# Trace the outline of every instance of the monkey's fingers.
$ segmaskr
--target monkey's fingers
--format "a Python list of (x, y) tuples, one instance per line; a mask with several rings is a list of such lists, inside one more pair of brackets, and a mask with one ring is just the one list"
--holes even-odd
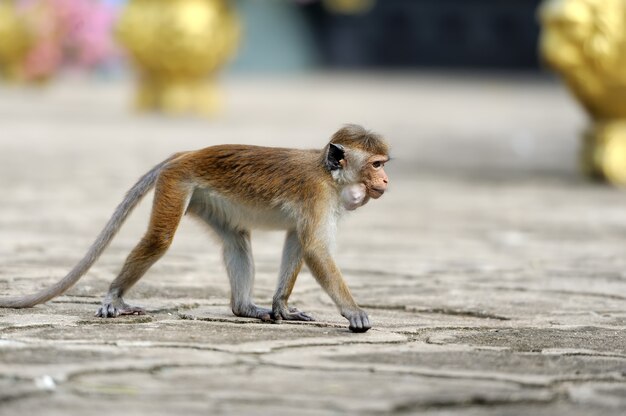
[(296, 308), (289, 308), (289, 310), (288, 317), (284, 319), (291, 320), (311, 321), (315, 320), (313, 316), (307, 312), (301, 311)]
[(349, 330), (353, 332), (360, 333), (368, 331), (371, 327), (369, 319), (367, 315), (364, 311), (359, 311), (354, 313), (347, 317), (350, 323)]
[(112, 304), (108, 303), (110, 304), (103, 304), (97, 311), (95, 315), (95, 316), (103, 318), (110, 318), (115, 317), (119, 315), (116, 308)]
[(145, 315), (146, 313), (145, 309), (137, 306), (133, 306), (127, 305), (127, 306), (123, 308), (118, 310), (119, 315)]
[(265, 322), (268, 322), (272, 320), (272, 312), (270, 309), (256, 306), (255, 304), (250, 304), (238, 307), (237, 309), (233, 309), (233, 313), (237, 316), (242, 317), (254, 318), (259, 319)]
[(294, 316), (294, 319), (291, 320), (315, 321), (314, 317), (310, 314), (306, 312), (298, 310), (297, 308), (289, 308), (289, 311), (290, 315)]
[(272, 318), (277, 321), (283, 320), (302, 321), (313, 321), (316, 319), (312, 315), (306, 312), (301, 311), (296, 308), (290, 308), (287, 310), (283, 309), (279, 311), (272, 312)]
[(146, 313), (145, 309), (135, 306), (125, 305), (121, 307), (117, 307), (111, 303), (105, 303), (98, 309), (95, 315), (96, 317), (109, 318), (113, 318), (122, 315), (142, 315)]

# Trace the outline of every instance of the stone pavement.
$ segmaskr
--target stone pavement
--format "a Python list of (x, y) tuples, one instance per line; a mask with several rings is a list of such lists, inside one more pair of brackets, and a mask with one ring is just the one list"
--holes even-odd
[[(82, 255), (129, 186), (142, 172), (174, 151), (230, 142), (319, 148), (342, 122), (358, 122), (387, 135), (393, 145), (394, 160), (388, 167), (392, 190), (346, 218), (340, 229), (336, 257), (357, 300), (369, 311), (375, 327), (366, 334), (349, 333), (347, 324), (305, 269), (292, 295), (292, 304), (315, 315), (317, 322), (271, 324), (233, 317), (228, 308), (229, 291), (218, 244), (199, 224), (185, 219), (170, 251), (130, 293), (127, 300), (148, 307), (149, 315), (103, 320), (92, 316), (126, 254), (144, 231), (150, 203), (144, 202), (99, 262), (73, 289), (60, 298), (28, 310), (0, 310), (0, 415), (204, 414), (306, 415), (329, 414), (524, 415), (623, 415), (626, 411), (626, 193), (584, 181), (576, 171), (577, 133), (586, 124), (584, 115), (559, 84), (551, 80), (509, 76), (402, 74), (387, 77), (334, 75), (270, 78), (229, 78), (224, 81), (228, 102), (222, 115), (213, 121), (137, 116), (128, 111), (129, 85), (67, 80), (41, 91), (0, 87), (0, 296), (30, 292), (57, 281)], [(256, 231), (253, 236), (257, 273), (255, 293), (259, 304), (269, 305), (274, 287), (283, 235)]]

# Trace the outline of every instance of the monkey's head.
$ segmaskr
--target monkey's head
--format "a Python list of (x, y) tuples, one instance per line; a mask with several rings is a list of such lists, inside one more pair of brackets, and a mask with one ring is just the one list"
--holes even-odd
[[(344, 201), (347, 209), (353, 209), (366, 203), (370, 197), (376, 199), (380, 197), (387, 189), (388, 179), (383, 166), (389, 159), (389, 147), (383, 138), (379, 135), (369, 131), (358, 125), (347, 125), (336, 132), (332, 137), (324, 152), (325, 166), (331, 173), (336, 182), (342, 186), (342, 198), (347, 198), (351, 200), (349, 204)], [(362, 195), (359, 201), (355, 202), (360, 198), (356, 195)]]

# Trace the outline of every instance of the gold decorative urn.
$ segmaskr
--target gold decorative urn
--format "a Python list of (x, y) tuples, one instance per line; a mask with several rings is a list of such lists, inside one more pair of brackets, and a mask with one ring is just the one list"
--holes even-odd
[(226, 0), (130, 0), (123, 11), (116, 29), (116, 35), (127, 50), (138, 73), (139, 80), (136, 102), (138, 108), (144, 110), (158, 110), (171, 114), (186, 113), (212, 115), (219, 107), (219, 99), (215, 84), (216, 71), (230, 58), (236, 48), (239, 32), (239, 26), (235, 15)]
[(25, 18), (19, 13), (13, 0), (0, 0), (0, 74), (10, 80), (19, 79), (22, 73), (21, 66), (32, 45), (32, 34)]
[(606, 180), (615, 185), (626, 186), (626, 0), (545, 0), (540, 9), (540, 18), (543, 27), (540, 44), (540, 49), (544, 59), (551, 67), (561, 74), (568, 86), (590, 115), (593, 121), (584, 134), (584, 143), (582, 153), (582, 167), (588, 175)]

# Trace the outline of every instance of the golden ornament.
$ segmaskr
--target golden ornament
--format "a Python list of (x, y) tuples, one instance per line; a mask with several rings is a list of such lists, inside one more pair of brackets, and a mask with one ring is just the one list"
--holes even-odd
[(540, 50), (545, 61), (562, 76), (570, 89), (592, 118), (593, 124), (585, 134), (582, 156), (582, 167), (588, 175), (601, 178), (617, 185), (626, 186), (626, 69), (626, 0), (545, 0), (540, 9), (540, 16), (543, 29), (540, 42)]
[(0, 74), (9, 80), (21, 79), (21, 66), (25, 57), (29, 51), (32, 45), (32, 36), (25, 18), (18, 12), (15, 2), (11, 0), (0, 0)]
[(167, 113), (192, 113), (206, 115), (213, 114), (219, 107), (219, 100), (214, 81), (217, 71), (233, 54), (237, 43), (239, 32), (238, 22), (227, 1), (221, 0), (130, 0), (124, 9), (117, 27), (117, 36), (126, 48), (138, 73), (139, 83), (136, 100), (138, 108), (145, 110), (160, 110)]

